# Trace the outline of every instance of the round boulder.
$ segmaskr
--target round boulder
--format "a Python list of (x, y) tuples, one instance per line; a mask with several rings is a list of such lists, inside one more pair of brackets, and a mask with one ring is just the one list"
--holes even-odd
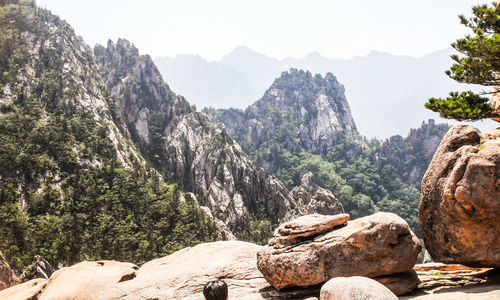
[(321, 289), (320, 296), (320, 300), (395, 300), (399, 299), (386, 287), (373, 279), (359, 276), (355, 276), (351, 277), (337, 277), (332, 279), (325, 283)]
[(324, 216), (313, 215), (301, 217), (281, 225), (276, 231), (266, 247), (261, 248), (257, 253), (257, 266), (268, 282), (279, 290), (288, 287), (298, 286), (305, 287), (325, 282), (334, 277), (347, 276), (359, 276), (374, 277), (409, 271), (414, 266), (421, 247), (418, 239), (404, 220), (395, 214), (379, 212), (375, 214), (348, 222), (348, 215)]

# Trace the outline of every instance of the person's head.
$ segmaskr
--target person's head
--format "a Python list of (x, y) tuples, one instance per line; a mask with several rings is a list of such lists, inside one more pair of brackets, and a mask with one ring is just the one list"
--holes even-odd
[(207, 300), (226, 300), (228, 297), (228, 290), (227, 286), (225, 282), (221, 280), (214, 280), (209, 282), (205, 285), (203, 289), (203, 293), (206, 299)]

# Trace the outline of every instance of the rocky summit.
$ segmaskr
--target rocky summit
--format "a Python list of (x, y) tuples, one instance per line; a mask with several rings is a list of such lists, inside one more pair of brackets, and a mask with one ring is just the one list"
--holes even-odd
[(309, 286), (325, 282), (334, 277), (358, 275), (368, 277), (373, 277), (408, 271), (413, 267), (421, 248), (420, 243), (405, 221), (396, 215), (389, 213), (377, 213), (373, 215), (347, 222), (349, 216), (343, 215), (327, 218), (308, 216), (302, 217), (280, 226), (275, 232), (274, 236), (263, 249), (259, 250), (257, 262), (259, 269), (267, 280), (278, 290), (293, 286)]
[(500, 267), (500, 135), (500, 129), (482, 133), (467, 125), (456, 125), (450, 129), (441, 142), (423, 179), (419, 213), (420, 224), (426, 247), (435, 261), (447, 263), (456, 263), (473, 266)]
[[(265, 142), (275, 135), (288, 134), (286, 146), (291, 150), (298, 147), (311, 152), (325, 153), (339, 139), (345, 136), (353, 138), (357, 138), (356, 126), (352, 117), (349, 105), (344, 94), (344, 88), (332, 73), (327, 73), (323, 78), (319, 73), (313, 76), (310, 72), (291, 68), (288, 72), (282, 72), (260, 99), (243, 111), (234, 109), (222, 110), (207, 109), (203, 111), (208, 114), (212, 122), (222, 122), (233, 136), (243, 144), (244, 148), (254, 148)], [(299, 144), (293, 140), (298, 137)]]

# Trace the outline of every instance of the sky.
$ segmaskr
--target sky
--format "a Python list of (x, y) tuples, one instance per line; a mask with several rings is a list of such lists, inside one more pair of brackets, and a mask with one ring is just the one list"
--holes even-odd
[(329, 58), (348, 58), (365, 55), (374, 50), (403, 55), (420, 56), (449, 47), (450, 43), (468, 33), (466, 28), (459, 23), (458, 14), (471, 15), (471, 6), (492, 1), (452, 0), (355, 0), (175, 0), (93, 0), (79, 1), (57, 0), (37, 0), (37, 5), (48, 9), (70, 23), (77, 34), (82, 36), (89, 45), (106, 44), (108, 39), (126, 38), (137, 46), (141, 54), (149, 54), (153, 57), (183, 54), (197, 54), (208, 60), (218, 60), (239, 45), (244, 45), (258, 52), (277, 58), (293, 57), (300, 58), (311, 52), (318, 52)]

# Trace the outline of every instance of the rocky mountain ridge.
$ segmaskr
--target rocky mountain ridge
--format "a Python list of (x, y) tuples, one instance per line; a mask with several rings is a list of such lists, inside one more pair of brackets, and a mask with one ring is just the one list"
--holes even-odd
[[(314, 77), (309, 71), (290, 69), (277, 78), (262, 97), (243, 111), (231, 109), (227, 110), (204, 109), (212, 122), (222, 122), (231, 133), (248, 148), (256, 148), (278, 134), (277, 138), (285, 140), (286, 148), (290, 150), (300, 148), (313, 153), (324, 153), (332, 147), (339, 139), (339, 135), (353, 139), (359, 138), (349, 105), (344, 94), (344, 88), (330, 72), (323, 77), (317, 73)], [(293, 120), (293, 124), (289, 124), (289, 120)]]
[[(170, 182), (179, 184), (182, 189), (190, 191), (200, 204), (209, 208), (213, 216), (221, 220), (233, 230), (243, 227), (243, 221), (247, 218), (258, 215), (260, 219), (275, 223), (285, 221), (298, 214), (296, 201), (284, 186), (277, 180), (267, 176), (261, 169), (256, 168), (222, 124), (211, 124), (204, 114), (199, 112), (181, 96), (175, 94), (162, 79), (160, 74), (149, 56), (139, 54), (138, 50), (128, 41), (121, 39), (117, 43), (109, 42), (106, 48), (97, 45), (94, 51), (101, 75), (105, 80), (115, 102), (115, 109), (123, 128), (129, 131), (132, 139), (146, 159)], [(338, 206), (342, 210), (334, 196), (329, 195), (321, 199), (328, 205)]]
[(282, 73), (265, 93), (263, 97), (244, 110), (232, 109), (215, 109), (211, 108), (203, 110), (214, 124), (223, 123), (235, 139), (254, 162), (279, 179), (291, 190), (302, 186), (303, 176), (312, 171), (311, 178), (322, 188), (328, 190), (340, 200), (347, 212), (357, 217), (372, 213), (379, 209), (398, 213), (408, 221), (415, 232), (419, 235), (417, 212), (420, 182), (439, 142), (449, 127), (444, 124), (437, 124), (432, 120), (422, 123), (420, 128), (411, 130), (407, 137), (397, 135), (384, 140), (362, 138), (357, 130), (342, 86), (330, 72), (324, 77), (301, 70), (293, 69)]

